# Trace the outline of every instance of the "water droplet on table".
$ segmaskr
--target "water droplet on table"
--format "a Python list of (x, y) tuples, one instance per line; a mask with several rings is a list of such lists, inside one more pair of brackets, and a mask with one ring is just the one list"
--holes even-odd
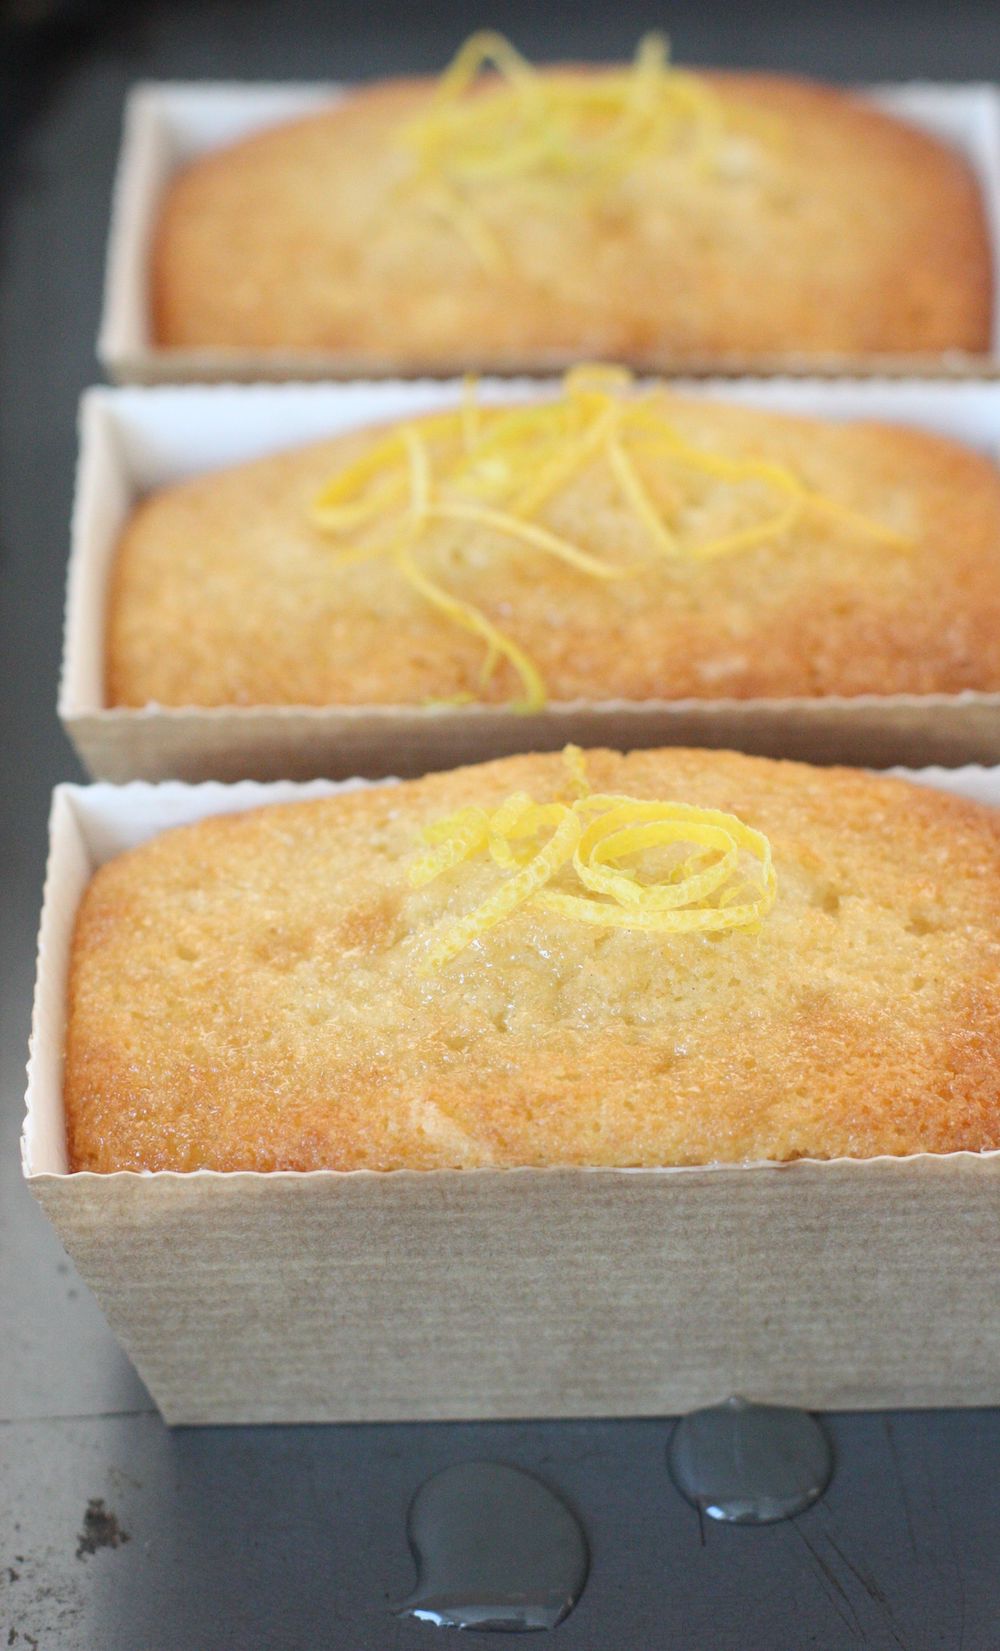
[(683, 1495), (701, 1511), (716, 1520), (740, 1523), (769, 1523), (794, 1516), (809, 1507), (827, 1488), (833, 1469), (832, 1451), (823, 1429), (807, 1412), (794, 1408), (753, 1403), (733, 1397), (721, 1404), (692, 1412), (677, 1422), (667, 1451), (671, 1477)]
[(583, 1527), (563, 1501), (540, 1480), (517, 1468), (494, 1462), (480, 1461), (452, 1465), (420, 1486), (409, 1509), (408, 1533), (419, 1574), (414, 1593), (396, 1608), (397, 1613), (444, 1627), (515, 1632), (556, 1628), (577, 1602), (587, 1577), (588, 1553)]

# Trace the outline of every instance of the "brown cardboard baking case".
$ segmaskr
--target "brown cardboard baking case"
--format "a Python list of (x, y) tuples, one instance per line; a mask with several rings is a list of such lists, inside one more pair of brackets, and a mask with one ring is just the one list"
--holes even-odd
[[(319, 781), (311, 785), (60, 787), (54, 796), (22, 1153), (25, 1175), (163, 1412), (171, 1423), (367, 1420), (657, 1414), (681, 1411), (737, 1392), (758, 1399), (829, 1409), (1000, 1403), (1000, 1299), (994, 1284), (1000, 1225), (1000, 1152), (683, 1169), (266, 1174), (66, 1174), (62, 1056), (69, 946), (77, 904), (93, 868), (116, 852), (187, 819), (333, 790)], [(1000, 769), (922, 772), (916, 779), (1000, 805)]]
[[(172, 173), (186, 161), (256, 130), (314, 110), (343, 96), (346, 88), (332, 83), (209, 83), (155, 82), (138, 85), (129, 95), (114, 198), (98, 356), (110, 377), (122, 383), (282, 379), (326, 379), (399, 374), (399, 365), (337, 351), (168, 350), (154, 347), (150, 335), (147, 286), (148, 253), (162, 192)], [(967, 156), (981, 184), (993, 241), (995, 281), (1000, 277), (1000, 95), (992, 85), (909, 83), (856, 88), (884, 108), (952, 143)], [(954, 351), (946, 356), (800, 358), (793, 353), (765, 360), (758, 357), (701, 358), (657, 353), (631, 362), (643, 370), (690, 374), (801, 373), (811, 375), (857, 373), (903, 376), (927, 372), (974, 378), (1000, 370), (1000, 304), (996, 304), (994, 346), (986, 357)], [(574, 363), (556, 352), (547, 360), (491, 357), (481, 340), (474, 349), (440, 365), (441, 374), (485, 369), (499, 374), (556, 372)]]
[[(599, 701), (553, 704), (528, 717), (500, 707), (396, 707), (108, 708), (104, 699), (104, 630), (108, 582), (118, 536), (131, 506), (144, 492), (187, 475), (373, 422), (452, 404), (461, 394), (460, 382), (423, 382), (94, 390), (84, 396), (59, 713), (89, 773), (102, 779), (258, 779), (406, 775), (528, 749), (559, 749), (567, 740), (629, 748), (675, 743), (734, 747), (760, 754), (884, 766), (1000, 762), (1000, 693), (948, 695), (767, 700)], [(870, 417), (914, 423), (1000, 455), (1000, 383), (745, 380), (677, 386), (759, 407), (836, 418)], [(546, 394), (545, 385), (532, 381), (483, 382), (483, 399)]]

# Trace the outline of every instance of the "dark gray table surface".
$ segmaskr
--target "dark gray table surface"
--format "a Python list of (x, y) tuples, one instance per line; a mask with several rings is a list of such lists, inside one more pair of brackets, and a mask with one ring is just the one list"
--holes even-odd
[[(470, 1456), (499, 1456), (545, 1475), (581, 1513), (593, 1547), (592, 1573), (581, 1604), (555, 1635), (560, 1651), (797, 1651), (797, 1647), (996, 1651), (1000, 1646), (1000, 1412), (828, 1417), (838, 1468), (826, 1499), (797, 1521), (759, 1530), (709, 1527), (702, 1542), (696, 1517), (668, 1483), (664, 1457), (670, 1422), (167, 1430), (18, 1178), (17, 1149), (48, 791), (78, 770), (53, 716), (78, 393), (97, 374), (93, 354), (109, 193), (125, 87), (136, 77), (335, 77), (438, 66), (459, 36), (481, 21), (507, 28), (534, 55), (626, 55), (642, 27), (667, 24), (682, 59), (791, 67), (839, 79), (990, 78), (1000, 68), (1000, 25), (993, 5), (761, 3), (754, 9), (682, 1), (664, 15), (646, 0), (616, 6), (496, 3), (477, 15), (445, 0), (357, 8), (286, 3), (59, 6), (0, 5), (9, 30), (0, 47), (4, 243), (0, 257), (0, 512), (3, 651), (0, 816), (3, 874), (0, 1213), (0, 1646), (26, 1651), (363, 1651), (437, 1646), (441, 1631), (395, 1621), (387, 1607), (413, 1584), (403, 1522), (410, 1495), (431, 1470)], [(90, 1500), (101, 1499), (129, 1540), (77, 1552)]]

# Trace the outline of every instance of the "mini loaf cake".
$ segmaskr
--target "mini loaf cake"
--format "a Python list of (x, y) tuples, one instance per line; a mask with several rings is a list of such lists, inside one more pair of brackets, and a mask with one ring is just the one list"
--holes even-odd
[(803, 81), (762, 74), (684, 73), (670, 67), (656, 38), (644, 41), (632, 68), (557, 68), (538, 73), (496, 35), (470, 39), (440, 83), (409, 79), (362, 88), (327, 110), (249, 136), (182, 169), (165, 192), (152, 252), (153, 330), (160, 347), (334, 352), (358, 364), (403, 371), (550, 366), (597, 355), (649, 364), (737, 357), (816, 359), (988, 349), (992, 275), (983, 207), (972, 173), (958, 152), (858, 97)]
[(555, 397), (517, 406), (483, 405), (472, 388), (461, 407), (396, 426), (365, 430), (171, 486), (141, 502), (124, 530), (111, 583), (107, 628), (107, 702), (112, 706), (364, 705), (483, 701), (536, 710), (547, 701), (953, 693), (1000, 688), (1000, 473), (987, 457), (916, 429), (791, 417), (633, 386), (621, 372), (591, 368), (573, 371)]
[(172, 831), (105, 865), (92, 880), (78, 915), (71, 965), (65, 1086), (70, 1161), (74, 1170), (342, 1170), (537, 1165), (665, 1165), (1000, 1148), (1000, 817), (988, 808), (896, 780), (707, 751), (578, 752), (522, 756), (419, 780), (210, 819)]

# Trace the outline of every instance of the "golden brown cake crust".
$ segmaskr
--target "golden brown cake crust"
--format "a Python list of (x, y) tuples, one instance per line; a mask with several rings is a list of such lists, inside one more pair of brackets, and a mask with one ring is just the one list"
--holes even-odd
[[(910, 538), (909, 549), (879, 544), (828, 516), (808, 512), (790, 531), (753, 549), (707, 561), (651, 556), (649, 541), (600, 468), (582, 471), (540, 519), (602, 558), (646, 558), (650, 570), (637, 579), (603, 582), (479, 525), (439, 530), (420, 558), (444, 587), (477, 607), (536, 661), (551, 701), (954, 693), (1000, 689), (1000, 472), (985, 456), (915, 429), (864, 423), (836, 424), (675, 397), (664, 390), (657, 403), (688, 442), (733, 458), (764, 457), (783, 463), (811, 487)], [(169, 487), (140, 504), (124, 531), (112, 581), (107, 632), (107, 698), (109, 705), (315, 705), (418, 704), (465, 695), (503, 703), (517, 697), (518, 683), (506, 665), (482, 688), (483, 644), (426, 603), (384, 560), (337, 566), (339, 544), (310, 522), (309, 503), (328, 477), (382, 436), (378, 431), (346, 436)], [(730, 485), (721, 482), (696, 501), (701, 532), (729, 507)]]
[(719, 753), (680, 750), (588, 756), (594, 787), (727, 809), (769, 835), (777, 871), (777, 900), (758, 928), (710, 937), (598, 929), (527, 905), (429, 976), (420, 972), (434, 925), (474, 908), (504, 875), (483, 858), (413, 890), (407, 876), (422, 824), (470, 802), (491, 807), (522, 788), (541, 801), (566, 795), (566, 768), (558, 756), (526, 755), (411, 783), (207, 820), (169, 833), (101, 868), (81, 902), (72, 953), (65, 1087), (71, 1165), (75, 1169), (376, 1169), (535, 1165), (653, 1165), (1000, 1148), (1000, 816), (990, 809), (891, 779)]
[(846, 92), (774, 75), (712, 73), (706, 77), (732, 126), (718, 166), (707, 179), (684, 160), (646, 160), (607, 196), (582, 209), (577, 195), (540, 199), (529, 183), (494, 184), (482, 211), (510, 255), (501, 268), (485, 267), (447, 219), (408, 203), (406, 162), (393, 132), (426, 101), (430, 83), (415, 80), (377, 84), (332, 109), (260, 133), (200, 159), (179, 173), (166, 192), (153, 244), (151, 293), (155, 341), (164, 347), (336, 352), (358, 363), (403, 371), (551, 365), (599, 355), (644, 364), (750, 357), (829, 358), (987, 350), (990, 337), (991, 275), (988, 233), (978, 186), (964, 158), (938, 141)]

